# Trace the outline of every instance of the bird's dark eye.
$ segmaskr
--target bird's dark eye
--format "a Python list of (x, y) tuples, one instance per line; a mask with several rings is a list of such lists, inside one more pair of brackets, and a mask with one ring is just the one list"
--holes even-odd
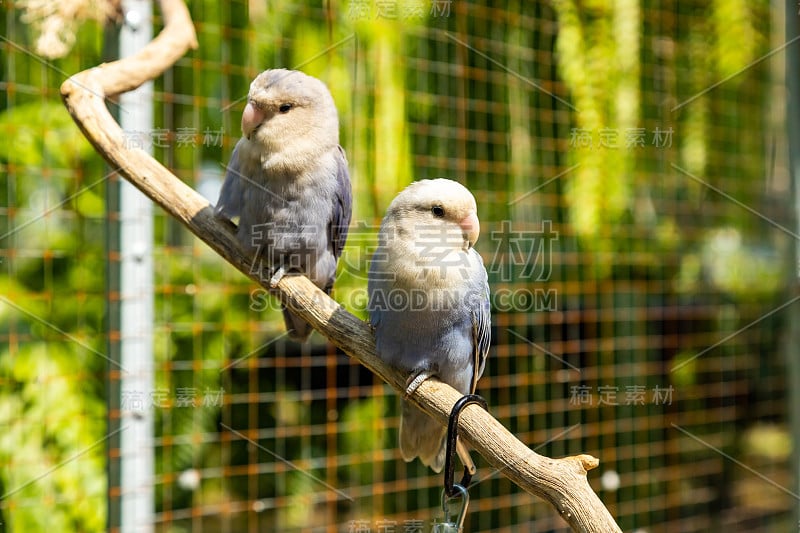
[(285, 104), (280, 105), (279, 110), (280, 113), (285, 113), (289, 112), (292, 108), (292, 104), (288, 103), (283, 103)]
[(445, 215), (445, 211), (443, 207), (439, 205), (434, 205), (431, 209), (432, 214), (436, 217), (440, 218), (444, 216)]

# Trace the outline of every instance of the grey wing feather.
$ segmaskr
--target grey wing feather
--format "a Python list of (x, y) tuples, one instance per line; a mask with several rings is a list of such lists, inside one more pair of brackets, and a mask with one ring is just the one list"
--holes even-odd
[(382, 311), (374, 302), (375, 295), (384, 292), (384, 282), (379, 279), (380, 273), (375, 255), (380, 252), (376, 251), (370, 261), (368, 276), (368, 284), (367, 289), (369, 297), (367, 308), (369, 315), (369, 322), (373, 330), (380, 324), (382, 316)]
[(351, 185), (346, 157), (343, 149), (338, 147), (339, 153), (337, 159), (337, 182), (332, 217), (329, 226), (329, 241), (332, 246), (334, 255), (338, 260), (346, 243), (352, 212), (352, 196)]
[(474, 392), (477, 386), (477, 382), (483, 373), (491, 342), (491, 314), (489, 294), (488, 276), (484, 268), (482, 269), (483, 281), (482, 287), (484, 292), (485, 298), (480, 302), (480, 306), (473, 311), (473, 354), (474, 358), (473, 363), (473, 376), (471, 388), (471, 392)]
[(239, 169), (238, 151), (239, 145), (238, 142), (232, 153), (230, 161), (226, 168), (226, 174), (214, 212), (217, 217), (226, 218), (230, 220), (241, 215), (244, 191), (243, 182)]

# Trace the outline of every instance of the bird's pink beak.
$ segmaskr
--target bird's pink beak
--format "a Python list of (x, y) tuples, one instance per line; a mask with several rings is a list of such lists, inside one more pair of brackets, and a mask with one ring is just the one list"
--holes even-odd
[(241, 128), (244, 135), (249, 139), (252, 132), (265, 120), (265, 113), (259, 109), (250, 102), (248, 102), (243, 112), (241, 123)]
[(461, 227), (469, 242), (470, 247), (474, 246), (480, 234), (480, 225), (476, 213), (472, 212), (459, 222), (459, 226)]

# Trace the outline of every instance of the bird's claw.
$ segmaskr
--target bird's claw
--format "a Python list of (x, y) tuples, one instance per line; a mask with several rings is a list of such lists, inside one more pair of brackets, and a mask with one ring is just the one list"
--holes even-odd
[(408, 396), (412, 395), (419, 387), (423, 382), (437, 374), (437, 369), (423, 368), (413, 372), (406, 382), (406, 386), (405, 395)]
[(285, 275), (286, 273), (282, 266), (275, 271), (270, 279), (270, 287), (274, 289), (276, 288), (278, 284)]
[(214, 217), (225, 229), (234, 235), (236, 235), (238, 230), (238, 223), (225, 216), (220, 214), (215, 214)]

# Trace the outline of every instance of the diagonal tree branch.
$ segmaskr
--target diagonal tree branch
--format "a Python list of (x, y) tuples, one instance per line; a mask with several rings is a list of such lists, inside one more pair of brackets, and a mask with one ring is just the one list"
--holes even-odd
[[(263, 281), (229, 229), (216, 219), (208, 202), (140, 148), (126, 148), (123, 132), (105, 106), (105, 98), (130, 90), (159, 75), (197, 44), (192, 22), (186, 6), (179, 0), (162, 0), (161, 5), (166, 25), (160, 34), (136, 55), (80, 72), (63, 83), (61, 92), (65, 105), (78, 126), (100, 154), (129, 181), (239, 270), (267, 289), (345, 352), (375, 373), (399, 392), (404, 393), (406, 376), (384, 364), (376, 355), (373, 335), (368, 325), (348, 312), (303, 276), (285, 276), (274, 289)], [(526, 491), (547, 500), (575, 531), (604, 533), (621, 531), (608, 511), (590, 487), (586, 473), (598, 465), (598, 459), (588, 455), (551, 459), (537, 454), (517, 439), (494, 418), (480, 407), (468, 406), (460, 417), (460, 435), (476, 449), (489, 463)], [(409, 398), (431, 416), (445, 424), (453, 405), (461, 396), (457, 391), (435, 379), (428, 379)]]

